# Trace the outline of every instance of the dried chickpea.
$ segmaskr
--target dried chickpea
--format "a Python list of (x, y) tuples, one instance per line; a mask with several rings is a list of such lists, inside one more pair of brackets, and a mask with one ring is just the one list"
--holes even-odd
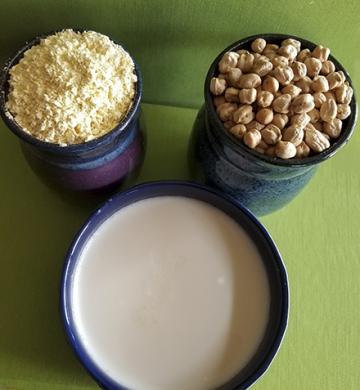
[(326, 101), (326, 97), (323, 93), (319, 92), (315, 93), (313, 95), (315, 106), (316, 108), (320, 108), (322, 104)]
[(315, 123), (313, 123), (313, 127), (317, 130), (321, 132), (323, 132), (323, 123), (325, 122), (319, 121)]
[(315, 131), (316, 129), (316, 127), (312, 124), (310, 122), (305, 126), (304, 130), (307, 131)]
[(265, 55), (261, 55), (256, 53), (256, 62), (257, 60), (264, 61), (268, 61), (269, 63), (270, 59)]
[(267, 43), (262, 53), (264, 55), (266, 55), (273, 52), (277, 52), (277, 51), (279, 48), (279, 46), (275, 44), (271, 44)]
[(309, 156), (310, 152), (310, 149), (308, 145), (303, 141), (296, 147), (296, 157), (299, 158), (303, 158)]
[(291, 123), (291, 125), (299, 127), (303, 129), (309, 124), (311, 119), (308, 113), (301, 113), (303, 114), (299, 114), (292, 116), (290, 121)]
[(330, 90), (340, 87), (345, 81), (345, 76), (343, 72), (341, 71), (337, 71), (339, 72), (333, 72), (327, 75), (326, 77), (328, 81)]
[(276, 55), (271, 59), (271, 63), (272, 63), (274, 67), (281, 66), (288, 66), (289, 64), (289, 59), (284, 56)]
[(306, 76), (301, 79), (295, 82), (295, 85), (301, 89), (303, 93), (309, 93), (311, 90), (312, 79), (310, 77)]
[(290, 63), (294, 61), (298, 53), (296, 48), (291, 44), (286, 44), (288, 45), (283, 45), (279, 48), (278, 53), (279, 54), (282, 56), (286, 57), (289, 61)]
[(215, 107), (217, 107), (226, 102), (225, 97), (223, 96), (215, 96), (213, 99), (213, 100)]
[(274, 99), (272, 106), (274, 111), (278, 113), (281, 113), (286, 114), (289, 112), (289, 108), (291, 103), (291, 95), (289, 94), (284, 94)]
[(240, 78), (238, 82), (238, 86), (241, 88), (249, 89), (251, 88), (255, 88), (261, 85), (261, 79), (259, 75), (255, 73), (249, 73), (247, 74), (243, 74)]
[(335, 66), (333, 62), (329, 60), (322, 62), (322, 67), (320, 71), (320, 74), (327, 76), (329, 74), (335, 72)]
[(213, 77), (210, 82), (210, 90), (212, 94), (216, 96), (220, 95), (225, 91), (226, 87), (226, 80), (214, 77)]
[(233, 113), (232, 117), (234, 122), (237, 123), (246, 124), (251, 122), (254, 118), (254, 113), (252, 110), (252, 106), (250, 105), (242, 105), (235, 111)]
[(322, 67), (322, 64), (320, 60), (316, 58), (312, 57), (309, 57), (305, 59), (304, 64), (306, 65), (307, 69), (307, 75), (311, 77), (314, 77), (318, 75), (319, 74)]
[(322, 133), (325, 138), (330, 142), (331, 139), (329, 135), (323, 132), (324, 133)]
[(291, 108), (295, 114), (296, 113), (300, 114), (302, 113), (306, 113), (310, 111), (315, 107), (314, 102), (313, 96), (311, 94), (305, 93), (307, 94), (302, 94), (297, 97), (292, 101)]
[(270, 146), (262, 139), (259, 144), (258, 147), (265, 149), (266, 149)]
[(277, 56), (277, 53), (274, 51), (268, 51), (270, 52), (266, 53), (266, 57), (271, 61), (273, 61), (271, 60)]
[(250, 51), (249, 51), (245, 49), (239, 49), (241, 50), (237, 50), (236, 53), (240, 55), (243, 54), (250, 54)]
[(281, 44), (282, 46), (291, 45), (295, 47), (297, 51), (297, 53), (299, 53), (301, 49), (301, 42), (297, 40), (292, 38), (288, 38), (288, 39), (283, 40)]
[(231, 102), (239, 102), (239, 91), (237, 88), (229, 87), (228, 89), (227, 87), (224, 94), (226, 101)]
[(315, 92), (327, 92), (329, 89), (329, 84), (325, 76), (323, 76), (319, 75), (321, 76), (316, 76), (313, 78), (313, 82), (311, 84), (311, 89)]
[(267, 108), (263, 108), (259, 110), (256, 115), (256, 120), (261, 123), (265, 125), (266, 125), (272, 122), (273, 118), (273, 112), (271, 109)]
[(281, 140), (282, 136), (281, 130), (276, 126), (273, 124), (269, 124), (261, 131), (261, 135), (263, 140), (269, 145), (274, 145), (279, 141)]
[(337, 105), (334, 99), (329, 99), (321, 106), (320, 111), (320, 115), (321, 119), (325, 122), (329, 122), (333, 121), (336, 117), (337, 113)]
[(258, 38), (254, 40), (251, 45), (251, 49), (256, 53), (262, 53), (266, 46), (266, 42), (265, 40), (261, 38)]
[(297, 61), (304, 62), (306, 58), (307, 58), (311, 57), (311, 53), (309, 49), (308, 50), (307, 48), (302, 50), (298, 53), (297, 57)]
[(273, 102), (274, 96), (271, 92), (263, 90), (264, 91), (259, 91), (257, 95), (256, 102), (258, 106), (263, 108), (271, 106), (272, 102)]
[(237, 87), (237, 84), (242, 74), (242, 71), (238, 68), (231, 68), (227, 74), (227, 76), (226, 78), (229, 85), (233, 87)]
[(225, 73), (229, 72), (231, 68), (235, 68), (238, 62), (239, 54), (238, 54), (234, 52), (228, 52), (224, 54), (218, 65), (220, 73)]
[(291, 125), (291, 126), (287, 128), (283, 131), (282, 140), (290, 142), (296, 146), (300, 145), (304, 138), (304, 129), (295, 125)]
[(292, 80), (294, 76), (293, 70), (288, 66), (282, 67), (284, 66), (279, 66), (275, 68), (273, 72), (274, 77), (278, 80), (281, 85), (288, 85)]
[(351, 112), (350, 106), (347, 104), (338, 104), (337, 107), (337, 118), (343, 120), (344, 120), (350, 116)]
[(343, 84), (338, 87), (335, 90), (336, 101), (339, 103), (350, 104), (353, 94), (353, 90), (350, 86), (346, 84)]
[(244, 53), (240, 54), (238, 59), (237, 66), (243, 72), (250, 72), (253, 66), (254, 62), (254, 55), (249, 53)]
[(265, 154), (271, 157), (275, 157), (276, 156), (275, 149), (276, 149), (275, 146), (271, 146), (269, 147), (265, 150)]
[(275, 149), (276, 156), (283, 159), (287, 159), (295, 157), (296, 153), (296, 149), (295, 145), (290, 142), (284, 141), (279, 141), (276, 146)]
[(238, 92), (238, 96), (240, 103), (247, 104), (251, 104), (255, 102), (257, 97), (257, 91), (255, 88), (245, 89), (246, 88), (242, 89)]
[(252, 121), (248, 124), (247, 123), (246, 127), (248, 131), (256, 129), (256, 130), (260, 131), (266, 126), (254, 120)]
[(330, 49), (322, 46), (320, 45), (319, 45), (315, 47), (315, 48), (312, 52), (312, 56), (319, 59), (322, 62), (327, 61), (330, 53)]
[(336, 118), (329, 122), (324, 122), (323, 127), (323, 132), (330, 136), (330, 138), (338, 138), (341, 132), (342, 128), (342, 122), (340, 119)]
[(307, 69), (306, 65), (303, 62), (295, 61), (291, 64), (291, 67), (293, 71), (294, 77), (294, 81), (297, 81), (304, 78), (307, 74)]
[(313, 124), (318, 122), (320, 119), (320, 113), (318, 109), (314, 108), (314, 109), (308, 112), (307, 114), (310, 118), (310, 122)]
[(314, 152), (318, 152), (319, 153), (325, 150), (330, 147), (330, 143), (326, 136), (318, 130), (314, 129), (315, 130), (310, 130), (305, 132), (305, 142)]
[(336, 97), (334, 91), (328, 91), (324, 93), (324, 95), (327, 101), (328, 100), (334, 100), (336, 103)]
[(261, 77), (262, 77), (266, 75), (273, 69), (273, 65), (268, 59), (266, 60), (259, 58), (260, 59), (256, 60), (252, 68), (252, 72), (256, 73), (257, 74)]
[(229, 132), (235, 136), (236, 138), (241, 139), (242, 139), (247, 130), (246, 126), (243, 124), (239, 124), (232, 126), (229, 130)]
[(223, 125), (226, 129), (230, 129), (231, 127), (235, 126), (235, 123), (232, 121), (230, 120), (225, 122), (224, 121)]
[(212, 93), (214, 105), (225, 129), (249, 147), (260, 153), (284, 159), (296, 157), (301, 158), (308, 156), (313, 152), (319, 153), (330, 147), (332, 140), (341, 134), (343, 121), (351, 115), (351, 104), (353, 91), (342, 71), (337, 69), (329, 58), (330, 50), (320, 45), (311, 50), (305, 49), (301, 50), (301, 43), (294, 38), (285, 39), (280, 46), (268, 43), (260, 37), (251, 43), (251, 51), (243, 49), (225, 53), (218, 64), (219, 74), (210, 81), (210, 89)]
[(278, 127), (281, 130), (285, 127), (289, 120), (288, 116), (285, 114), (280, 114), (278, 113), (274, 115), (273, 120), (271, 123)]
[(284, 94), (288, 94), (290, 95), (292, 99), (299, 95), (302, 91), (300, 88), (292, 84), (290, 84), (282, 88), (281, 93)]
[(252, 130), (247, 132), (246, 132), (243, 137), (243, 140), (246, 145), (250, 148), (253, 149), (257, 147), (261, 140), (261, 133), (257, 130)]
[(222, 104), (217, 107), (217, 113), (220, 119), (224, 122), (232, 119), (233, 114), (237, 108), (238, 107), (237, 104), (233, 103), (229, 103), (227, 102)]
[(261, 140), (257, 147), (256, 146), (255, 151), (260, 152), (258, 153), (264, 154), (265, 152), (269, 146), (262, 140)]
[(271, 93), (274, 94), (279, 90), (279, 83), (277, 79), (271, 76), (267, 76), (263, 82), (262, 87), (262, 89)]
[(265, 154), (265, 149), (259, 146), (256, 146), (254, 150), (259, 153), (261, 154)]

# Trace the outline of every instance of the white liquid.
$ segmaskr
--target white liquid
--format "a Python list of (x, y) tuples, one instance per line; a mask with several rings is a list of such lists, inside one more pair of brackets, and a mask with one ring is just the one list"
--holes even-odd
[(267, 276), (258, 251), (243, 229), (224, 213), (205, 203), (184, 197), (166, 196), (140, 201), (117, 212), (104, 223), (86, 244), (74, 273), (72, 296), (73, 313), (78, 332), (86, 349), (97, 365), (115, 381), (131, 389), (140, 390), (204, 390), (213, 389), (232, 378), (250, 359), (255, 352), (263, 336), (267, 324), (270, 300)]

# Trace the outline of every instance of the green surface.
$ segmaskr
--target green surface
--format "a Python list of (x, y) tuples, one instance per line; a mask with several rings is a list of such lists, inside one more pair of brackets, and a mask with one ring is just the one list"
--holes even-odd
[[(125, 43), (140, 64), (144, 77), (146, 102), (195, 107), (200, 105), (205, 73), (215, 55), (226, 45), (244, 36), (259, 32), (280, 32), (297, 34), (329, 46), (350, 73), (360, 92), (360, 57), (358, 53), (360, 34), (360, 3), (327, 1), (288, 2), (240, 1), (77, 1), (16, 1), (0, 0), (0, 58), (5, 58), (26, 40), (41, 32), (68, 26), (91, 28), (110, 35)], [(360, 218), (359, 132), (348, 145), (322, 167), (304, 191), (286, 208), (262, 219), (277, 243), (288, 268), (291, 288), (291, 312), (288, 332), (282, 347), (269, 372), (253, 388), (257, 390), (356, 390), (360, 388), (360, 321), (359, 300), (360, 246), (359, 242)], [(27, 166), (15, 138), (0, 121), (0, 176), (1, 180), (0, 215), (0, 389), (32, 390), (88, 389), (97, 387), (76, 360), (65, 340), (58, 312), (58, 290), (64, 254), (74, 234), (89, 214), (106, 197), (76, 197), (53, 191), (40, 181)], [(148, 153), (138, 181), (169, 178), (187, 178), (186, 153), (188, 135), (197, 110), (144, 104), (143, 111), (148, 134)]]
[(331, 0), (278, 0), (272, 1), (256, 0), (72, 0), (0, 0), (0, 57), (5, 58), (22, 46), (25, 41), (41, 33), (68, 27), (91, 29), (107, 34), (125, 45), (134, 56), (141, 68), (144, 78), (144, 98), (146, 102), (189, 107), (197, 107), (202, 99), (204, 76), (216, 55), (231, 43), (239, 39), (253, 34), (265, 32), (277, 32), (293, 34), (327, 45), (349, 71), (356, 82), (360, 82), (360, 58), (357, 52), (360, 38), (360, 2), (356, 0), (339, 1)]
[[(286, 208), (262, 219), (277, 243), (288, 268), (291, 288), (291, 312), (289, 328), (282, 348), (268, 374), (254, 386), (258, 390), (359, 389), (359, 326), (360, 316), (358, 308), (359, 294), (359, 238), (360, 222), (359, 207), (360, 179), (357, 166), (359, 150), (357, 134), (351, 143), (334, 158), (323, 165), (305, 190)], [(2, 177), (2, 194), (0, 200), (1, 229), (0, 320), (0, 387), (8, 385), (16, 389), (32, 389), (91, 388), (95, 387), (73, 355), (64, 337), (58, 312), (58, 287), (64, 254), (73, 236), (88, 215), (105, 197), (74, 197), (52, 191), (31, 172), (22, 156), (15, 137), (1, 123), (0, 140), (1, 146), (0, 165), (9, 169)], [(197, 110), (150, 105), (143, 105), (143, 114), (148, 133), (148, 153), (139, 181), (188, 177), (186, 158), (187, 139)]]

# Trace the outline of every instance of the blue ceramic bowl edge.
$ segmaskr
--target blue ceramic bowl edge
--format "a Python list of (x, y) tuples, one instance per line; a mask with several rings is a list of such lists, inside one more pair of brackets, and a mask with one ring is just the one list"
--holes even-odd
[[(130, 197), (134, 195), (139, 191), (143, 191), (147, 189), (170, 186), (174, 185), (183, 186), (211, 193), (226, 203), (230, 203), (241, 211), (260, 231), (266, 241), (270, 246), (279, 271), (282, 283), (281, 288), (283, 302), (282, 305), (280, 323), (277, 335), (268, 354), (263, 360), (255, 372), (242, 383), (232, 389), (246, 389), (253, 385), (269, 368), (273, 360), (277, 354), (284, 338), (288, 323), (290, 297), (288, 283), (288, 279), (285, 265), (278, 249), (270, 234), (250, 210), (240, 204), (232, 197), (212, 188), (188, 181), (174, 180), (168, 180), (166, 181), (159, 181), (140, 184), (126, 191), (117, 194), (106, 201), (94, 212), (90, 216), (83, 225), (72, 242), (65, 258), (65, 263), (61, 279), (60, 300), (60, 310), (64, 325), (66, 336), (79, 360), (88, 372), (99, 385), (105, 389), (109, 389), (128, 390), (117, 383), (116, 383), (100, 369), (86, 352), (85, 348), (77, 340), (76, 330), (71, 319), (71, 304), (69, 300), (69, 289), (71, 285), (71, 278), (70, 269), (75, 250), (83, 236), (88, 234), (87, 240), (91, 235), (90, 226), (99, 215), (106, 212), (106, 208), (111, 204), (125, 197)], [(111, 213), (97, 224), (102, 223), (113, 214)]]

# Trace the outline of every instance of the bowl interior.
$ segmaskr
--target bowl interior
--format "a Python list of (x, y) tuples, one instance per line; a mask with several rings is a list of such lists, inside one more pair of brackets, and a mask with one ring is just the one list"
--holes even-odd
[(115, 383), (94, 363), (79, 339), (73, 317), (71, 300), (72, 276), (77, 261), (85, 244), (97, 228), (101, 224), (114, 213), (121, 208), (133, 203), (147, 198), (172, 195), (188, 197), (204, 201), (218, 208), (227, 214), (242, 226), (256, 245), (262, 257), (269, 280), (270, 290), (270, 316), (265, 335), (256, 353), (248, 364), (238, 375), (222, 386), (218, 390), (245, 389), (253, 383), (265, 372), (275, 355), (280, 345), (287, 325), (288, 311), (288, 294), (287, 275), (279, 253), (273, 241), (265, 229), (255, 217), (246, 209), (238, 205), (229, 198), (212, 189), (192, 183), (171, 181), (173, 182), (155, 182), (135, 187), (110, 199), (91, 216), (82, 228), (72, 244), (67, 256), (63, 275), (61, 297), (61, 307), (65, 327), (70, 343), (87, 370), (102, 387), (109, 389), (122, 389), (122, 387)]
[[(142, 80), (139, 67), (131, 56), (135, 66), (135, 71), (138, 80), (135, 86), (135, 94), (133, 102), (125, 116), (117, 126), (102, 136), (81, 144), (75, 144), (64, 146), (46, 142), (38, 139), (23, 131), (21, 127), (9, 113), (5, 106), (9, 89), (9, 70), (21, 60), (25, 52), (33, 46), (39, 44), (41, 40), (56, 33), (62, 31), (60, 30), (39, 35), (28, 42), (10, 58), (5, 64), (1, 72), (0, 79), (0, 115), (11, 131), (15, 133), (19, 138), (34, 146), (50, 151), (59, 152), (67, 150), (76, 153), (85, 150), (90, 150), (96, 147), (112, 142), (119, 132), (125, 129), (139, 108), (142, 92)], [(121, 45), (122, 48), (130, 54), (123, 45), (110, 38), (115, 43)], [(75, 29), (73, 31), (82, 32), (85, 30)]]
[(283, 160), (279, 158), (263, 155), (247, 147), (235, 137), (225, 130), (221, 121), (218, 117), (212, 99), (212, 95), (210, 91), (210, 84), (211, 78), (218, 75), (218, 64), (224, 53), (242, 49), (251, 50), (251, 45), (252, 41), (258, 38), (264, 38), (268, 43), (272, 43), (280, 45), (283, 40), (289, 38), (293, 38), (301, 42), (301, 49), (307, 48), (313, 51), (317, 44), (302, 38), (292, 35), (270, 33), (268, 34), (259, 34), (247, 37), (236, 42), (230, 45), (221, 52), (212, 63), (206, 77), (204, 91), (206, 106), (209, 114), (218, 131), (224, 134), (224, 142), (226, 142), (234, 148), (238, 149), (243, 154), (247, 154), (251, 159), (256, 158), (274, 165), (285, 166), (305, 166), (319, 163), (334, 155), (339, 149), (347, 143), (353, 133), (357, 118), (357, 108), (355, 92), (351, 79), (345, 68), (341, 64), (332, 54), (328, 58), (335, 64), (336, 70), (343, 71), (349, 84), (354, 89), (354, 94), (350, 104), (351, 110), (351, 115), (343, 121), (343, 125), (341, 134), (336, 140), (332, 141), (331, 147), (321, 153), (300, 159), (293, 159)]

